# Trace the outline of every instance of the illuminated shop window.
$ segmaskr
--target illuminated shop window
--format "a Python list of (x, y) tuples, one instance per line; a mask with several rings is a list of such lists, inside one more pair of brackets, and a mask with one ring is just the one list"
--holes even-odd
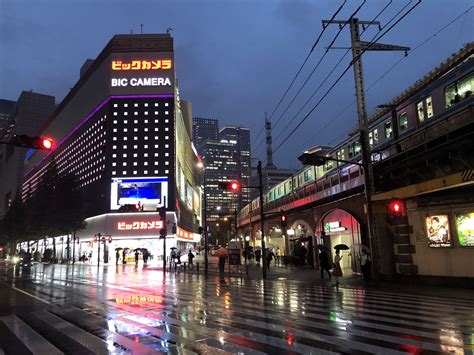
[(169, 174), (169, 170), (165, 170), (165, 174)]
[(144, 107), (148, 107), (148, 103), (144, 103)]
[(138, 120), (134, 120), (134, 124), (137, 124), (138, 122)]
[(126, 173), (127, 175), (127, 171), (125, 169), (122, 173), (125, 175)]
[(169, 131), (169, 127), (165, 127), (165, 131)]
[(128, 132), (128, 130), (129, 129), (125, 128), (124, 127), (123, 132)]
[(155, 111), (154, 114), (157, 115), (160, 113), (157, 111)]
[(125, 135), (123, 138), (124, 141), (127, 141), (128, 139)]
[(138, 128), (134, 128), (134, 132), (138, 132)]
[(136, 175), (137, 173), (136, 169), (135, 171), (134, 169), (133, 174)]
[(148, 147), (148, 145), (144, 145), (144, 149), (147, 149)]
[(144, 123), (148, 123), (148, 120), (146, 119), (145, 118)]
[(113, 144), (112, 149), (117, 149), (117, 147), (118, 146), (114, 145)]
[(154, 163), (155, 166), (160, 164), (156, 161)]
[(127, 149), (128, 146), (127, 145), (123, 145), (123, 149)]
[(155, 143), (154, 148), (158, 148), (158, 144), (156, 144)]
[(135, 153), (134, 152), (133, 157), (137, 157), (138, 155), (139, 154)]
[(135, 110), (134, 115), (137, 116), (138, 114), (137, 110), (136, 112)]
[(128, 124), (128, 120), (124, 120), (123, 122), (124, 124)]
[(138, 162), (133, 162), (133, 165), (136, 166), (138, 165)]
[(154, 136), (154, 140), (158, 140), (160, 138), (158, 136)]
[(154, 123), (158, 123), (158, 120), (156, 119), (155, 118)]
[(154, 174), (158, 174), (158, 170), (154, 170)]
[(165, 103), (165, 106), (168, 107), (169, 105), (169, 103)]
[(115, 108), (119, 106), (116, 104), (113, 105), (114, 109)]
[(134, 136), (134, 140), (138, 140), (138, 137), (136, 136)]
[(127, 163), (125, 162), (122, 163), (123, 166), (127, 166)]
[(125, 154), (124, 152), (123, 157), (126, 158), (127, 156), (126, 152)]
[(117, 129), (115, 128), (114, 127), (113, 132), (117, 132)]
[(147, 132), (148, 132), (148, 128), (144, 128), (144, 131)]
[(145, 110), (144, 115), (148, 115), (148, 111), (146, 111)]
[(125, 115), (123, 116), (127, 116), (128, 114), (129, 113), (125, 111), (123, 114)]
[(156, 133), (159, 129), (157, 128), (159, 127), (156, 127), (154, 129)]
[(157, 157), (158, 157), (158, 153), (154, 153), (154, 156)]
[(169, 136), (165, 136), (165, 140), (169, 140)]
[(165, 148), (169, 148), (169, 144), (165, 144)]
[(129, 106), (128, 105), (126, 102), (124, 105), (125, 108)]
[(154, 105), (155, 107), (159, 107), (157, 106), (160, 104), (156, 103)]
[(134, 149), (138, 149), (138, 145), (134, 145), (133, 147)]
[(143, 164), (144, 166), (148, 166), (148, 162), (145, 161)]
[(169, 161), (165, 161), (165, 165), (169, 165)]
[(165, 111), (165, 115), (168, 115), (169, 113), (169, 111)]
[(165, 119), (165, 123), (169, 123), (169, 119)]
[(112, 175), (116, 175), (116, 171), (112, 171)]
[(144, 170), (144, 173), (145, 175), (148, 174), (148, 170)]
[(113, 115), (116, 116), (119, 114), (117, 112), (113, 112)]
[(148, 153), (144, 153), (144, 157), (148, 157)]

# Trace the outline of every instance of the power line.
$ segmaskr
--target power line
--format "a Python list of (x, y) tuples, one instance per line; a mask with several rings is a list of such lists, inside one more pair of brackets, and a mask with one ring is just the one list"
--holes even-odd
[(383, 37), (411, 12), (420, 4), (422, 0), (417, 0), (419, 1), (406, 12), (392, 25), (383, 33), (375, 39), (375, 41), (370, 42), (361, 52), (357, 57), (355, 57), (347, 67), (321, 98), (311, 110), (306, 114), (289, 134), (285, 138), (277, 147), (274, 152), (278, 151), (283, 145), (306, 120), (310, 115), (319, 105), (327, 96), (333, 89), (352, 66), (355, 61), (360, 59), (361, 55), (364, 53), (379, 40)]
[[(330, 72), (329, 72), (321, 83), (308, 99), (306, 101), (300, 109), (294, 116), (287, 124), (276, 138), (275, 141), (280, 137), (303, 110), (321, 88), (327, 81), (352, 49), (348, 49), (345, 53), (336, 64)], [(389, 1), (385, 7), (377, 14), (367, 27), (365, 27), (361, 33), (361, 36), (365, 32), (388, 7), (392, 1)], [(371, 39), (374, 39), (377, 35), (383, 28), (383, 26), (375, 36)], [(329, 48), (333, 45), (331, 44), (328, 48)], [(388, 22), (390, 22), (394, 19), (393, 19)], [(396, 16), (399, 14), (395, 15)]]
[[(317, 38), (311, 49), (295, 75), (283, 95), (280, 99), (277, 105), (272, 112), (269, 118), (270, 120), (284, 99), (297, 78), (306, 63), (317, 45), (319, 42), (326, 29), (324, 26)], [(344, 6), (348, 0), (344, 0), (344, 1), (339, 7), (336, 11), (331, 18), (332, 19), (333, 19), (337, 16)], [(259, 132), (254, 140), (255, 141), (257, 140), (260, 135), (264, 130), (264, 126)]]

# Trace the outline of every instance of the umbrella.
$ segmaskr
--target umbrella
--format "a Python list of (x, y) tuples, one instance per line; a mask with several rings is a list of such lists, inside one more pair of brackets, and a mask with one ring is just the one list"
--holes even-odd
[(335, 246), (334, 249), (339, 250), (346, 250), (350, 249), (350, 247), (344, 244), (339, 244)]
[(120, 247), (114, 249), (117, 251), (120, 250), (124, 249)]
[(224, 247), (222, 247), (218, 249), (215, 254), (220, 257), (227, 257), (229, 253), (228, 254), (228, 250)]
[(139, 248), (135, 248), (137, 249), (134, 249), (134, 251), (141, 251), (143, 249)]
[(174, 250), (172, 249), (177, 249), (177, 247), (172, 247), (169, 249)]

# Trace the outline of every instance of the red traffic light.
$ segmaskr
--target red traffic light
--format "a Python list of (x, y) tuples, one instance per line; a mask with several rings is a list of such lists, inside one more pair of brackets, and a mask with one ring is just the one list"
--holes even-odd
[(239, 182), (234, 180), (229, 183), (229, 187), (231, 189), (229, 190), (236, 191), (240, 189), (240, 185)]
[(399, 216), (404, 214), (404, 205), (402, 201), (396, 200), (395, 201), (391, 201), (388, 205), (388, 213)]
[(52, 139), (48, 138), (41, 138), (40, 145), (41, 145), (41, 149), (46, 150), (51, 150), (53, 148), (54, 142)]
[(285, 222), (287, 218), (284, 214), (282, 217), (281, 215), (281, 221), (284, 222)]

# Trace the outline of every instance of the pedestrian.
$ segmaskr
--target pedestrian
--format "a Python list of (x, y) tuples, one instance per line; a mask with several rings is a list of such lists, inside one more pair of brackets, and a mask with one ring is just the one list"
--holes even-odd
[(343, 276), (342, 270), (339, 263), (342, 259), (342, 256), (340, 256), (340, 251), (338, 248), (336, 251), (335, 259), (334, 257), (333, 272), (333, 276), (335, 277), (336, 281), (336, 285), (339, 285), (338, 278)]
[(279, 247), (277, 247), (276, 252), (275, 265), (276, 265), (280, 266), (281, 264), (281, 251)]
[(367, 253), (363, 248), (359, 257), (359, 261), (361, 266), (361, 271), (363, 275), (364, 279), (365, 282), (369, 281), (370, 277), (370, 264), (371, 262), (370, 257)]
[(257, 265), (260, 266), (261, 252), (260, 248), (259, 250), (258, 248), (255, 252), (255, 257)]
[(120, 254), (119, 250), (117, 248), (116, 253), (116, 264), (117, 266), (119, 262)]
[(148, 264), (147, 263), (149, 257), (149, 253), (147, 249), (144, 249), (143, 252), (143, 256), (144, 264)]
[(122, 262), (125, 266), (126, 262), (126, 249), (124, 248), (122, 252)]
[(268, 249), (267, 252), (266, 259), (267, 257), (267, 267), (269, 270), (271, 262), (274, 258), (275, 256), (272, 249)]
[(138, 265), (139, 257), (139, 253), (137, 248), (135, 251), (135, 263), (137, 267)]
[(306, 247), (302, 244), (300, 248), (299, 254), (300, 260), (300, 262), (301, 266), (305, 266), (306, 262), (306, 259), (307, 251)]
[(228, 252), (227, 248), (223, 247), (222, 247), (218, 249), (216, 253), (218, 255), (219, 259), (219, 269), (220, 277), (222, 278), (224, 277), (225, 263), (226, 259), (228, 256)]
[(321, 274), (321, 279), (324, 279), (324, 271), (325, 269), (327, 273), (330, 280), (331, 278), (331, 274), (329, 270), (331, 269), (331, 268), (328, 255), (326, 251), (324, 249), (320, 251), (319, 257)]
[(188, 260), (189, 268), (192, 269), (193, 269), (193, 258), (195, 257), (190, 248), (188, 255)]

